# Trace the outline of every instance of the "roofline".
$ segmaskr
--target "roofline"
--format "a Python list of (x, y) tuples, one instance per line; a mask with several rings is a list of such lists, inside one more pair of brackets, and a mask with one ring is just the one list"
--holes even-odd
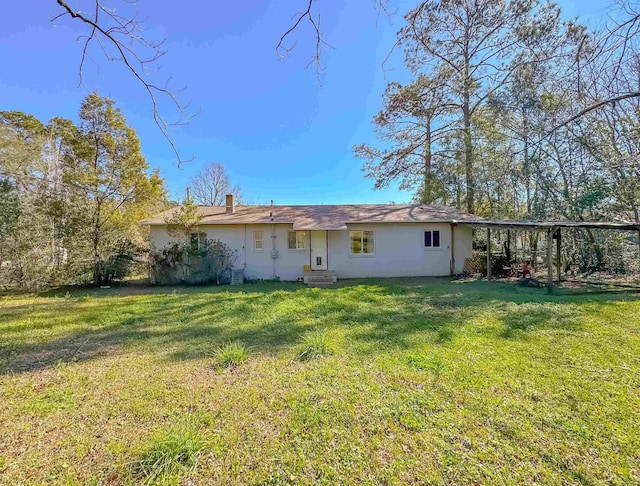
[[(420, 221), (401, 220), (382, 221), (370, 220), (344, 221), (344, 225), (363, 224), (422, 224), (435, 223), (468, 225), (486, 228), (502, 228), (528, 230), (543, 230), (563, 228), (570, 229), (599, 229), (625, 231), (640, 231), (640, 223), (622, 222), (578, 221), (567, 220), (559, 221), (504, 220), (468, 219), (435, 219)], [(281, 224), (295, 226), (296, 222), (291, 220), (266, 221), (262, 220), (248, 221), (221, 221), (203, 222), (199, 226), (242, 225), (258, 225)], [(344, 226), (332, 228), (312, 227), (302, 227), (294, 228), (298, 230), (346, 230)], [(166, 226), (168, 222), (156, 222), (146, 219), (138, 223), (143, 226)]]
[[(471, 221), (476, 222), (476, 220), (437, 219), (431, 219), (433, 220), (413, 221), (402, 220), (382, 221), (370, 220), (346, 221), (344, 225), (361, 224), (427, 224), (431, 223), (454, 224), (465, 224)], [(295, 225), (296, 221), (248, 221), (244, 222), (232, 221), (218, 221), (214, 222), (204, 222), (199, 224), (199, 226), (241, 225), (278, 224), (288, 224)], [(171, 223), (163, 222), (154, 222), (146, 220), (142, 220), (139, 224), (145, 226), (165, 226)], [(312, 230), (318, 229), (323, 230), (339, 230), (345, 228), (306, 228), (300, 227), (299, 230), (307, 229)]]

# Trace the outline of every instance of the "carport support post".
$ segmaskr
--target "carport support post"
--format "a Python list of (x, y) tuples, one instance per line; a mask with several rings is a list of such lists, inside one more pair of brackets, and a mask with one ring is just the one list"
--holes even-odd
[(491, 258), (491, 231), (489, 227), (487, 227), (487, 281), (490, 281), (492, 277)]
[(556, 229), (556, 264), (557, 278), (557, 282), (560, 283), (561, 281), (561, 228)]
[(546, 243), (547, 249), (547, 257), (546, 261), (547, 267), (547, 293), (553, 293), (553, 240), (552, 238), (554, 229), (550, 227), (547, 231), (547, 238)]

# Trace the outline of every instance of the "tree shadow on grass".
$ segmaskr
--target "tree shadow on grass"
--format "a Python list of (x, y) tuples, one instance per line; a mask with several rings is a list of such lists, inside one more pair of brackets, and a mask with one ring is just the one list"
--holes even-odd
[(73, 287), (64, 287), (47, 290), (36, 294), (40, 297), (76, 297), (109, 298), (116, 296), (188, 295), (197, 294), (218, 294), (222, 293), (237, 294), (242, 294), (255, 292), (266, 293), (295, 290), (302, 287), (302, 283), (289, 281), (281, 282), (263, 282), (249, 283), (239, 286), (219, 285), (221, 286), (211, 285), (155, 286), (123, 283), (114, 285), (108, 288), (99, 288), (91, 286)]
[[(206, 351), (225, 342), (239, 340), (259, 353), (274, 354), (298, 342), (302, 334), (313, 328), (340, 329), (348, 340), (361, 345), (359, 352), (374, 353), (384, 349), (412, 347), (416, 337), (444, 345), (454, 339), (458, 328), (479, 312), (494, 312), (504, 324), (500, 338), (513, 338), (536, 329), (555, 329), (576, 330), (579, 323), (575, 317), (580, 299), (575, 297), (550, 296), (542, 292), (523, 292), (515, 287), (448, 282), (441, 279), (377, 279), (373, 280), (343, 282), (336, 288), (321, 290), (288, 283), (248, 285), (244, 287), (193, 287), (185, 289), (161, 288), (142, 294), (96, 291), (96, 296), (53, 299), (48, 305), (39, 302), (33, 306), (2, 304), (10, 322), (0, 322), (0, 374), (36, 371), (58, 363), (90, 360), (109, 354), (122, 353), (125, 348), (136, 347), (170, 360), (198, 359), (204, 356)], [(585, 297), (584, 301), (593, 301), (593, 297)], [(597, 300), (609, 302), (601, 295)], [(110, 295), (111, 301), (102, 300)]]
[(539, 435), (540, 443), (528, 439), (523, 435), (513, 431), (513, 427), (508, 424), (500, 421), (496, 426), (491, 427), (502, 439), (515, 445), (525, 450), (532, 456), (540, 459), (562, 475), (571, 484), (577, 484), (588, 486), (595, 484), (594, 482), (585, 476), (585, 474), (578, 469), (578, 465), (565, 461), (562, 453), (558, 453), (543, 449), (542, 444), (567, 443), (573, 442), (576, 438), (563, 438), (560, 440), (548, 436), (549, 434), (541, 431)]
[(294, 292), (283, 292), (281, 287), (273, 287), (267, 292), (224, 292), (192, 294), (188, 296), (158, 295), (153, 301), (115, 297), (112, 303), (101, 299), (89, 306), (84, 299), (66, 299), (57, 305), (51, 304), (49, 313), (40, 306), (34, 313), (25, 307), (11, 314), (12, 320), (0, 324), (0, 374), (18, 373), (43, 369), (60, 362), (75, 362), (89, 360), (108, 354), (122, 352), (123, 348), (133, 346), (162, 355), (171, 353), (172, 359), (187, 359), (200, 357), (214, 345), (228, 341), (239, 340), (264, 352), (276, 352), (278, 346), (289, 344), (308, 328), (301, 325), (291, 312), (266, 315), (265, 319), (254, 320), (251, 315), (258, 309), (281, 304), (304, 289), (300, 287)]
[(522, 304), (513, 309), (507, 310), (501, 320), (504, 324), (504, 328), (501, 334), (503, 338), (519, 338), (529, 332), (536, 330), (559, 330), (571, 332), (578, 331), (582, 328), (580, 320), (582, 311), (578, 306), (572, 305), (528, 304)]

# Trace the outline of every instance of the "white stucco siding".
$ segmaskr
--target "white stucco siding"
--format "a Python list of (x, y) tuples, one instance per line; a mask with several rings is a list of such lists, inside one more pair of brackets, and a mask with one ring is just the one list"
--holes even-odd
[[(375, 232), (374, 241), (375, 250), (373, 254), (354, 255), (350, 253), (349, 231), (329, 231), (329, 253), (328, 258), (329, 268), (336, 271), (337, 278), (388, 277), (441, 276), (450, 275), (451, 245), (451, 226), (446, 223), (419, 224), (406, 223), (404, 224), (350, 224), (348, 230), (371, 230)], [(465, 258), (470, 255), (471, 241), (471, 231), (460, 231), (456, 226), (454, 251), (456, 255), (456, 270), (461, 269)], [(440, 230), (440, 248), (424, 248), (424, 234), (425, 230)]]
[[(309, 265), (310, 255), (309, 235), (306, 231), (306, 248), (299, 250), (288, 250), (288, 232), (292, 230), (292, 225), (274, 225), (275, 231), (275, 248), (279, 257), (273, 259), (271, 254), (273, 247), (273, 231), (271, 225), (246, 225), (247, 237), (246, 251), (243, 255), (243, 260), (237, 262), (237, 266), (245, 265), (245, 276), (249, 278), (272, 278), (274, 275), (282, 280), (295, 280), (303, 276), (304, 265)], [(254, 231), (263, 231), (263, 251), (254, 251)], [(220, 236), (221, 241), (225, 240)]]
[(455, 267), (455, 273), (463, 273), (465, 260), (471, 256), (473, 243), (473, 231), (472, 227), (465, 225), (455, 225), (454, 232), (455, 243), (454, 245)]
[[(371, 255), (350, 255), (349, 231), (328, 231), (328, 269), (335, 271), (338, 278), (438, 276), (450, 275), (451, 249), (451, 225), (447, 223), (406, 223), (396, 224), (387, 223), (383, 224), (349, 224), (349, 230), (374, 230), (375, 253)], [(276, 276), (283, 280), (295, 280), (302, 277), (304, 266), (310, 264), (310, 233), (307, 232), (306, 248), (302, 250), (288, 250), (288, 232), (292, 230), (292, 225), (275, 224), (275, 246), (279, 258), (272, 259), (272, 225), (262, 225), (204, 225), (199, 228), (211, 239), (219, 239), (236, 251), (235, 267), (245, 267), (245, 277), (269, 279)], [(455, 272), (462, 272), (465, 259), (471, 255), (472, 245), (472, 229), (464, 225), (456, 225), (454, 232)], [(151, 230), (152, 243), (157, 250), (171, 243), (172, 239), (164, 227), (154, 226)], [(440, 230), (440, 248), (424, 248), (424, 234), (425, 230)], [(263, 231), (263, 251), (254, 250), (254, 231)]]
[(151, 226), (150, 229), (151, 245), (153, 250), (159, 250), (169, 245), (173, 240), (173, 239), (167, 232), (165, 227), (161, 226)]
[[(292, 230), (292, 225), (274, 224), (275, 234), (275, 247), (278, 255), (277, 259), (272, 259), (273, 240), (273, 233), (272, 225), (201, 225), (199, 231), (206, 233), (208, 239), (217, 239), (228, 245), (237, 254), (233, 267), (245, 267), (245, 277), (270, 279), (276, 276), (283, 280), (295, 280), (302, 276), (304, 265), (308, 265), (310, 261), (309, 244), (309, 236), (307, 231), (307, 241), (306, 248), (302, 250), (288, 250), (288, 232)], [(176, 239), (169, 236), (165, 228), (160, 226), (153, 226), (151, 230), (152, 245), (156, 250), (168, 245)], [(261, 252), (254, 249), (254, 231), (262, 231), (263, 241), (263, 248)]]

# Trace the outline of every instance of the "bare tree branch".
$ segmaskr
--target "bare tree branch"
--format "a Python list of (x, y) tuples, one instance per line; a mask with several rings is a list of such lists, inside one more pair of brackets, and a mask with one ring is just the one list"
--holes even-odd
[(561, 128), (566, 126), (582, 117), (583, 116), (606, 105), (614, 105), (618, 102), (627, 99), (640, 97), (640, 91), (634, 91), (636, 92), (631, 92), (603, 100), (597, 102), (585, 108), (576, 114), (553, 127), (545, 136), (545, 138)]
[(285, 46), (287, 39), (298, 28), (305, 18), (313, 30), (315, 41), (315, 52), (307, 67), (315, 63), (317, 75), (320, 76), (324, 71), (321, 61), (321, 56), (320, 52), (323, 45), (333, 48), (322, 36), (320, 29), (320, 14), (315, 15), (312, 11), (314, 4), (316, 0), (309, 0), (306, 9), (293, 15), (292, 20), (293, 24), (280, 38), (276, 48), (276, 53), (282, 59), (286, 58), (296, 45), (295, 41), (289, 47)]
[[(326, 41), (321, 32), (320, 14), (312, 11), (318, 0), (308, 0), (305, 10), (298, 12), (291, 17), (292, 25), (281, 36), (276, 46), (276, 52), (279, 58), (283, 59), (289, 56), (290, 52), (297, 46), (295, 41), (287, 45), (289, 39), (296, 30), (298, 30), (305, 20), (307, 24), (311, 26), (315, 42), (314, 54), (306, 67), (314, 64), (319, 78), (324, 72), (324, 68), (321, 58), (321, 49), (323, 45), (333, 49), (334, 47)], [(387, 6), (389, 0), (372, 0), (377, 14), (376, 24), (379, 19), (380, 15), (385, 14), (389, 19), (394, 12), (390, 12)]]
[[(127, 69), (144, 88), (147, 93), (152, 105), (154, 121), (169, 144), (177, 159), (178, 168), (183, 163), (193, 159), (183, 159), (169, 133), (169, 127), (185, 123), (195, 115), (187, 113), (188, 105), (183, 105), (177, 98), (183, 90), (173, 91), (169, 88), (170, 77), (163, 86), (148, 81), (149, 66), (154, 63), (166, 53), (162, 48), (164, 41), (154, 42), (142, 36), (142, 22), (138, 21), (135, 15), (130, 18), (124, 17), (105, 7), (101, 0), (95, 0), (95, 7), (91, 16), (74, 9), (64, 0), (56, 0), (57, 4), (62, 8), (63, 12), (52, 18), (52, 22), (67, 15), (89, 26), (89, 33), (80, 37), (84, 41), (79, 69), (80, 84), (84, 84), (83, 69), (87, 59), (92, 59), (89, 53), (90, 46), (95, 41), (109, 61), (118, 61), (123, 63)], [(159, 110), (157, 95), (166, 96), (179, 112), (179, 119), (174, 122), (167, 122)], [(118, 55), (113, 56), (107, 46), (113, 47)], [(142, 51), (151, 53), (148, 57), (143, 57)]]
[[(588, 114), (609, 105), (615, 106), (620, 101), (635, 98), (640, 98), (640, 90), (636, 89), (617, 94), (615, 84), (621, 76), (621, 70), (625, 64), (629, 62), (629, 55), (640, 31), (640, 12), (634, 9), (633, 4), (630, 0), (619, 0), (620, 10), (628, 17), (623, 20), (611, 20), (611, 24), (602, 32), (584, 66), (589, 66), (595, 71), (597, 80), (592, 88), (602, 87), (608, 96), (604, 97), (593, 95), (590, 104), (568, 118), (555, 125), (533, 145), (540, 143), (560, 129), (567, 126)], [(580, 44), (576, 56), (576, 63), (579, 63), (586, 36)], [(578, 92), (581, 95), (581, 70), (580, 65), (577, 72)]]

